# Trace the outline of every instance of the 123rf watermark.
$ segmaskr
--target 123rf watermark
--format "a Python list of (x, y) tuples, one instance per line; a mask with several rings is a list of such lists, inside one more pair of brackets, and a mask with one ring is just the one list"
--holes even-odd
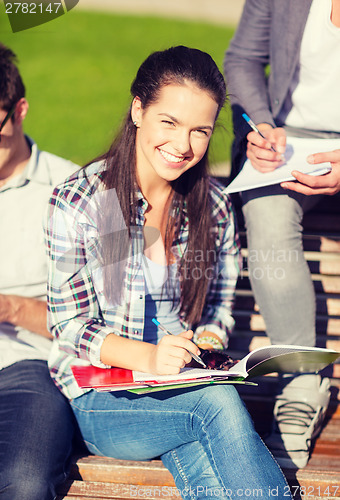
[(29, 29), (51, 21), (65, 14), (75, 7), (79, 2), (79, 0), (61, 0), (57, 1), (45, 0), (38, 0), (26, 2), (22, 1), (4, 0), (5, 11), (8, 16), (13, 33)]

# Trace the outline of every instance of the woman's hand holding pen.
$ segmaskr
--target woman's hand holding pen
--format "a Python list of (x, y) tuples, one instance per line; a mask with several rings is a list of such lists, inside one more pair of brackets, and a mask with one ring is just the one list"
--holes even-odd
[(150, 357), (149, 364), (150, 362), (150, 373), (161, 375), (165, 375), (178, 374), (180, 370), (191, 361), (192, 357), (188, 350), (198, 355), (200, 352), (197, 346), (190, 340), (194, 334), (191, 330), (182, 332), (178, 335), (165, 335), (156, 346), (155, 345)]
[(106, 365), (112, 366), (161, 375), (167, 375), (178, 374), (180, 370), (191, 361), (192, 357), (190, 350), (194, 355), (199, 354), (199, 349), (191, 340), (194, 333), (190, 330), (182, 332), (178, 335), (166, 335), (161, 339), (157, 345), (142, 341), (122, 337), (113, 333), (108, 335), (102, 343), (100, 360)]
[(275, 170), (282, 162), (282, 161), (286, 146), (286, 134), (284, 129), (279, 127), (274, 128), (269, 124), (264, 123), (257, 125), (258, 132), (252, 130), (247, 136), (248, 143), (247, 146), (247, 156), (256, 170), (265, 173)]

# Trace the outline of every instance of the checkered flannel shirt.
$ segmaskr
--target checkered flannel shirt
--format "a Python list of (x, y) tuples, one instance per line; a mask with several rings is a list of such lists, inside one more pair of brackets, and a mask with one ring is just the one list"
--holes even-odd
[[(49, 360), (51, 374), (57, 384), (68, 398), (73, 399), (87, 391), (79, 388), (71, 370), (71, 365), (90, 365), (107, 368), (100, 360), (101, 346), (107, 335), (112, 333), (133, 339), (143, 340), (144, 323), (145, 283), (141, 262), (144, 240), (143, 233), (144, 213), (148, 205), (141, 192), (136, 195), (138, 200), (136, 224), (129, 253), (124, 261), (123, 298), (119, 304), (111, 304), (105, 297), (103, 283), (103, 268), (99, 263), (96, 247), (99, 235), (97, 215), (100, 196), (106, 196), (101, 177), (104, 166), (102, 162), (96, 162), (69, 177), (60, 185), (56, 187), (50, 200), (45, 232), (49, 264), (48, 293), (48, 324), (54, 340)], [(232, 208), (228, 196), (216, 181), (211, 180), (210, 192), (213, 216), (216, 226), (216, 249), (214, 278), (210, 283), (201, 320), (195, 327), (195, 339), (200, 332), (206, 330), (217, 333), (226, 346), (229, 333), (235, 324), (231, 315), (236, 281), (240, 270), (240, 247)], [(188, 238), (188, 219), (185, 213), (184, 222), (172, 247), (172, 252), (177, 259), (184, 255)], [(111, 191), (110, 206), (114, 207), (108, 217), (110, 232), (124, 229), (124, 223), (118, 202)], [(180, 317), (184, 330), (193, 327)]]

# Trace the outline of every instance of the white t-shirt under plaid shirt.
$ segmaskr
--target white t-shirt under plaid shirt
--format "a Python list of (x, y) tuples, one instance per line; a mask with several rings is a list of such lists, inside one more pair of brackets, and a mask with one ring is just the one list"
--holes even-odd
[[(121, 300), (116, 303), (109, 302), (104, 292), (103, 267), (98, 250), (106, 234), (122, 234), (127, 230), (114, 190), (105, 190), (102, 181), (103, 162), (96, 162), (69, 177), (55, 189), (49, 203), (48, 217), (46, 222), (45, 235), (49, 258), (48, 299), (48, 321), (50, 330), (54, 337), (49, 363), (52, 377), (67, 397), (73, 399), (87, 391), (78, 387), (71, 370), (72, 365), (91, 365), (107, 368), (100, 360), (100, 350), (105, 337), (112, 333), (133, 339), (143, 340), (146, 287), (142, 263), (144, 239), (144, 214), (148, 204), (141, 192), (137, 192), (136, 225), (131, 228), (131, 242), (124, 258), (124, 272), (120, 282), (123, 291)], [(240, 268), (240, 247), (233, 212), (228, 196), (217, 182), (211, 179), (210, 192), (214, 231), (215, 250), (214, 255), (214, 269), (210, 271), (211, 279), (201, 320), (195, 327), (195, 336), (204, 330), (215, 332), (227, 346), (228, 334), (235, 324), (231, 314), (234, 297), (234, 291)], [(184, 222), (171, 249), (177, 263), (185, 253), (188, 239), (188, 219), (185, 212)], [(183, 331), (191, 327), (181, 316)], [(115, 275), (115, 267), (122, 263), (112, 263), (111, 276)], [(106, 224), (101, 223), (104, 212)]]

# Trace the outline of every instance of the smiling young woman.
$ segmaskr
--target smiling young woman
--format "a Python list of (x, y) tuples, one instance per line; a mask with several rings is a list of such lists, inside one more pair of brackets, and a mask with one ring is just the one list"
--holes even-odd
[[(144, 110), (140, 99), (135, 97), (132, 104), (131, 116), (137, 125), (136, 140), (136, 165), (138, 178), (142, 191), (153, 186), (166, 187), (169, 192), (170, 182), (178, 178), (202, 159), (207, 149), (211, 135), (213, 131), (218, 109), (218, 103), (207, 93), (201, 91), (193, 82), (185, 81), (180, 85), (175, 83), (164, 86), (160, 91), (158, 101)], [(161, 182), (162, 178), (165, 182)]]
[[(252, 421), (233, 386), (217, 386), (188, 390), (171, 390), (152, 395), (137, 396), (126, 391), (105, 393), (79, 389), (70, 367), (77, 364), (107, 368), (114, 366), (158, 374), (177, 374), (191, 359), (191, 353), (199, 354), (200, 337), (220, 346), (226, 345), (228, 332), (234, 327), (231, 312), (240, 260), (238, 238), (230, 202), (223, 190), (207, 173), (207, 151), (218, 114), (226, 99), (226, 89), (223, 77), (210, 56), (198, 50), (180, 46), (151, 54), (140, 67), (131, 88), (132, 103), (119, 134), (108, 152), (57, 187), (51, 200), (46, 236), (49, 254), (49, 325), (55, 340), (50, 365), (52, 377), (69, 399), (90, 452), (122, 459), (144, 460), (160, 456), (173, 475), (182, 496), (205, 498), (216, 494), (228, 498), (255, 488), (262, 491), (261, 498), (268, 498), (273, 487), (288, 492), (288, 486), (280, 469), (254, 429)], [(166, 335), (151, 321), (154, 317), (175, 335)], [(240, 475), (239, 470), (247, 470), (247, 477)]]

